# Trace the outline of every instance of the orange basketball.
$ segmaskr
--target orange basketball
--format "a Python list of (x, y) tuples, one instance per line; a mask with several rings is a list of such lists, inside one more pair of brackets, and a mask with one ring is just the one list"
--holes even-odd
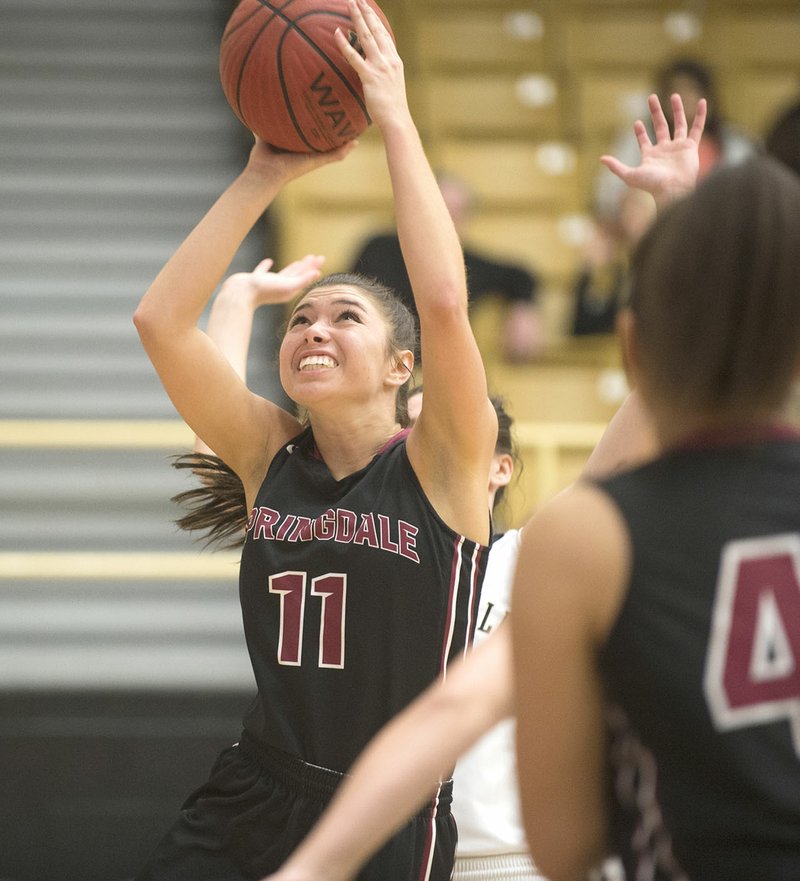
[[(274, 147), (295, 152), (324, 152), (335, 148), (361, 134), (370, 123), (359, 78), (342, 56), (333, 38), (337, 26), (355, 42), (346, 0), (241, 0), (226, 25), (220, 45), (220, 79), (227, 101), (245, 126)], [(391, 33), (388, 21), (373, 0), (368, 0)]]

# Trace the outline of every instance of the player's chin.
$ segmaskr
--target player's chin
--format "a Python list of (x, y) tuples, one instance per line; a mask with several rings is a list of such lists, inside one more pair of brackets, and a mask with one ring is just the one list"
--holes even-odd
[(306, 402), (330, 397), (336, 394), (340, 372), (339, 368), (328, 368), (323, 370), (302, 371), (298, 370), (294, 371), (289, 384), (291, 388), (284, 388), (292, 399), (304, 407)]

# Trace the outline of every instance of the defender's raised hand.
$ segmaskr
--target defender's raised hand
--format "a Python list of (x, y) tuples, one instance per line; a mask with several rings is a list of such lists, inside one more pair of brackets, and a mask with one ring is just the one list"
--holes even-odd
[(655, 133), (655, 143), (651, 142), (646, 126), (640, 119), (633, 125), (641, 153), (641, 161), (638, 167), (628, 166), (612, 156), (607, 155), (601, 156), (601, 162), (627, 185), (651, 193), (659, 208), (694, 189), (699, 169), (699, 146), (706, 121), (707, 103), (705, 99), (700, 99), (690, 130), (688, 125), (682, 100), (678, 94), (673, 94), (670, 100), (674, 122), (674, 130), (672, 134), (657, 95), (652, 94), (647, 98)]
[(309, 254), (289, 264), (277, 272), (272, 271), (273, 261), (270, 257), (262, 261), (250, 272), (241, 272), (233, 274), (224, 282), (220, 293), (235, 290), (242, 299), (246, 298), (252, 309), (262, 305), (286, 303), (320, 277), (320, 270), (325, 258), (320, 255)]

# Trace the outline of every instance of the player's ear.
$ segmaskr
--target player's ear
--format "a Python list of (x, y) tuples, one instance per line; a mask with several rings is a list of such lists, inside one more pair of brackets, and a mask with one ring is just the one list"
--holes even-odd
[(392, 366), (389, 377), (389, 380), (392, 385), (401, 386), (412, 377), (414, 362), (414, 353), (410, 350), (403, 350), (393, 355)]
[(514, 465), (512, 456), (508, 453), (494, 454), (490, 467), (489, 482), (489, 488), (496, 490), (509, 484), (512, 478), (513, 474)]

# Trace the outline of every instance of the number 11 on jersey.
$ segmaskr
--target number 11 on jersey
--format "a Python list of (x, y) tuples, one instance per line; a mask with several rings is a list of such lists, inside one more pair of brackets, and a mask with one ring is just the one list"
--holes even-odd
[[(318, 667), (323, 668), (344, 668), (346, 593), (347, 579), (344, 573), (328, 573), (311, 579), (310, 596), (321, 598)], [(296, 571), (286, 571), (269, 577), (269, 592), (280, 596), (280, 625), (277, 658), (279, 664), (290, 666), (300, 666), (302, 662), (306, 597), (307, 573)]]

